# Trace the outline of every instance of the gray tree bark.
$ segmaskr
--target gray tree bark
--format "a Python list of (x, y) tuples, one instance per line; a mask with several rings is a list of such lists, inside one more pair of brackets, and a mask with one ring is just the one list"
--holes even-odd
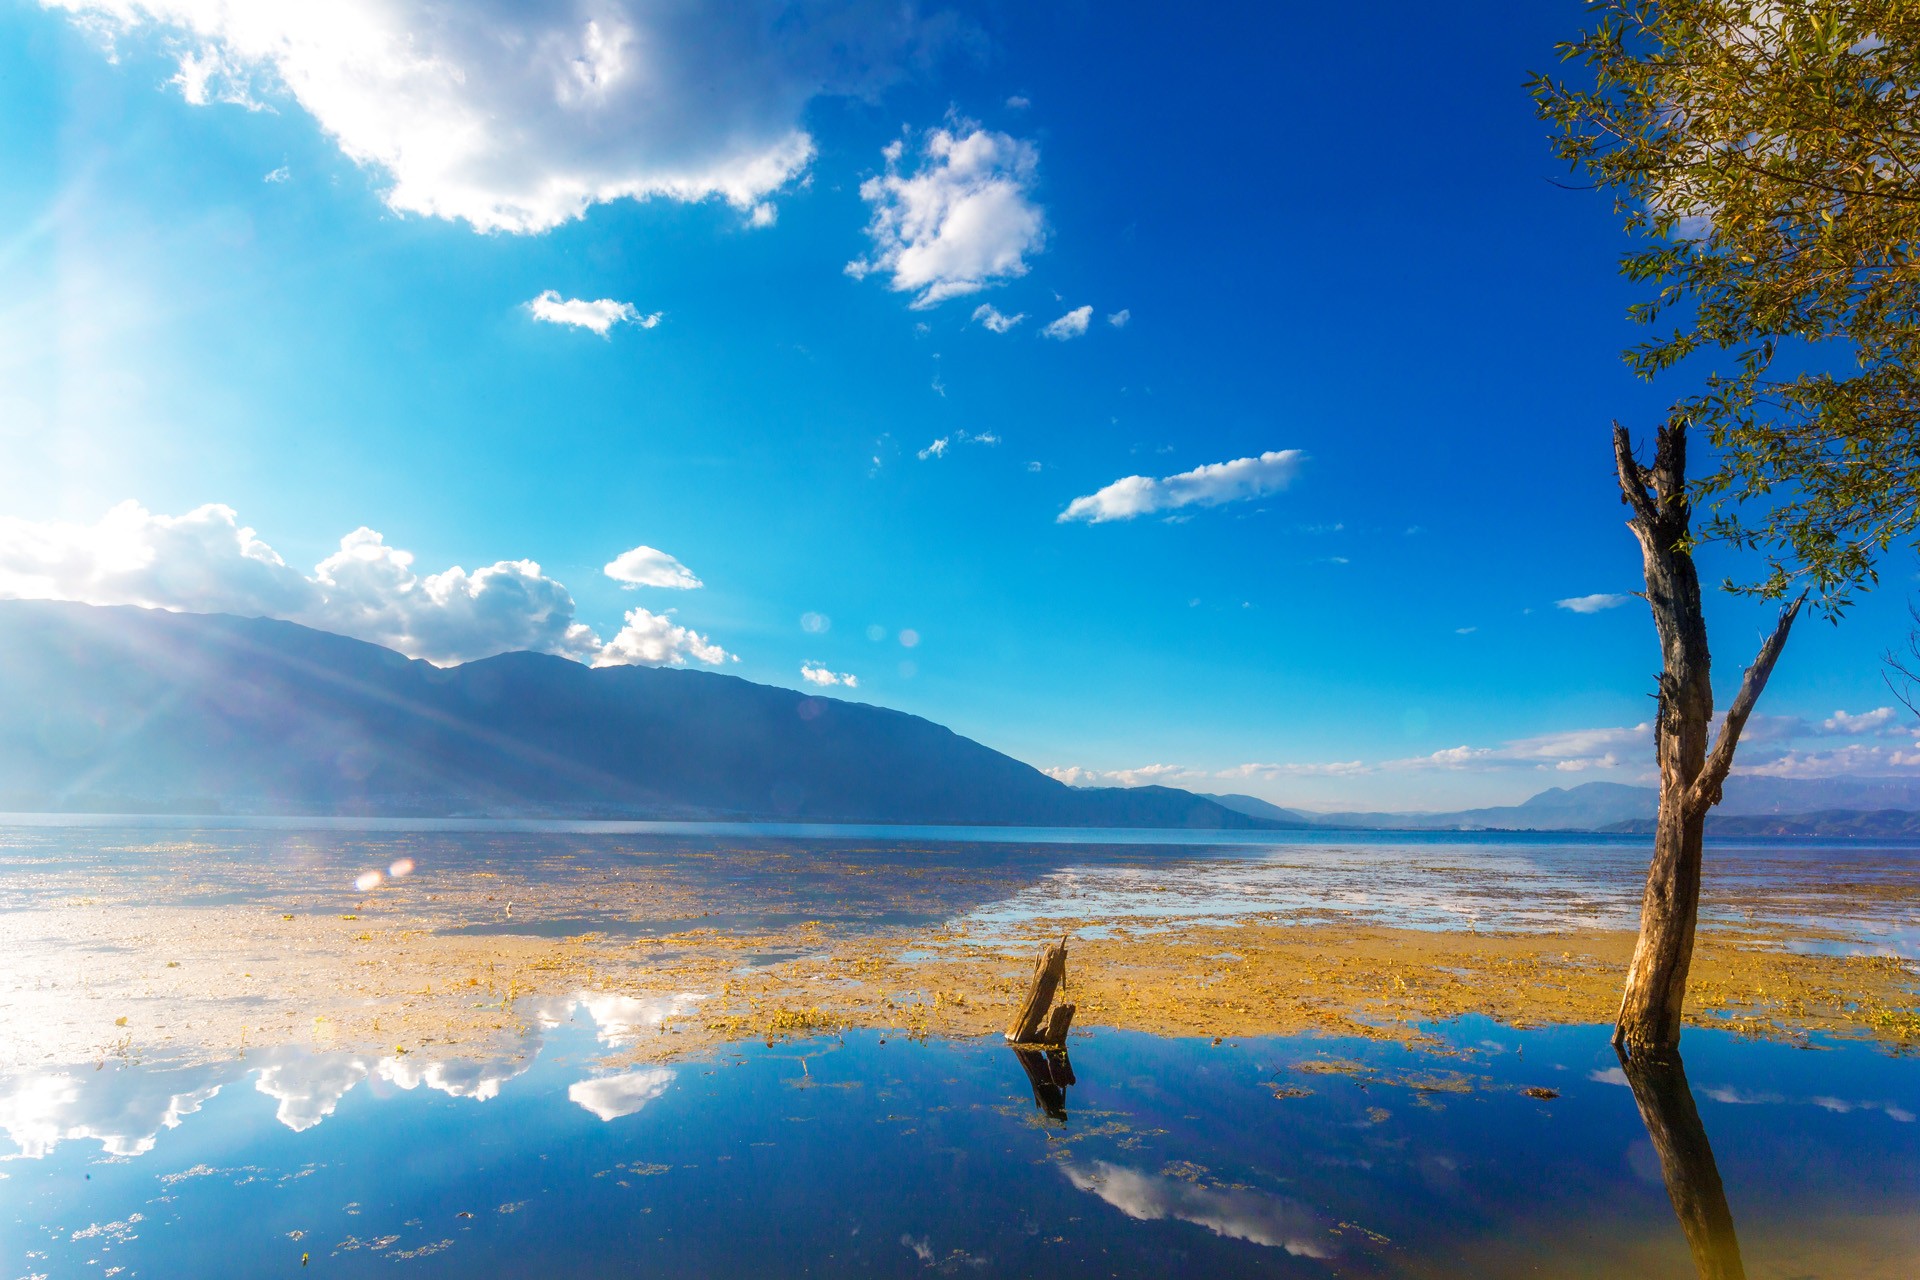
[(1686, 429), (1673, 423), (1660, 428), (1651, 467), (1636, 462), (1626, 428), (1614, 425), (1615, 465), (1624, 502), (1633, 510), (1628, 525), (1642, 547), (1646, 592), (1663, 653), (1654, 728), (1660, 795), (1653, 856), (1644, 893), (1639, 933), (1612, 1042), (1628, 1054), (1669, 1054), (1677, 1049), (1694, 940), (1701, 883), (1703, 830), (1707, 812), (1718, 802), (1742, 731), (1783, 647), (1805, 595), (1788, 605), (1746, 676), (1710, 750), (1713, 710), (1709, 652), (1698, 577), (1689, 551), (1691, 506), (1686, 493)]

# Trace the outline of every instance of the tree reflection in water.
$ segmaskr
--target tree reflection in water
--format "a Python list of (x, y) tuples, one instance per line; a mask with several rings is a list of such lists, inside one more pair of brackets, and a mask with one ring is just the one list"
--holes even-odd
[(1025, 1072), (1033, 1091), (1035, 1104), (1051, 1119), (1064, 1122), (1068, 1117), (1065, 1105), (1065, 1089), (1077, 1082), (1065, 1048), (1048, 1050), (1016, 1048), (1014, 1052)]
[(1744, 1280), (1745, 1275), (1736, 1234), (1722, 1181), (1678, 1052), (1663, 1056), (1621, 1054), (1620, 1062), (1661, 1165), (1670, 1200), (1687, 1238), (1697, 1271), (1702, 1280)]

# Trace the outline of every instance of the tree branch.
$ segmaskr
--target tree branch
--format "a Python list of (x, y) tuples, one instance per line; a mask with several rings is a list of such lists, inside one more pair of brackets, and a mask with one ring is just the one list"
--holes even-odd
[(1789, 632), (1808, 595), (1804, 591), (1783, 610), (1773, 633), (1763, 645), (1754, 663), (1745, 672), (1741, 686), (1702, 770), (1689, 790), (1686, 803), (1689, 814), (1699, 815), (1720, 802), (1723, 784), (1730, 771), (1740, 735), (1756, 704), (1786, 643)]
[(1650, 533), (1657, 519), (1657, 513), (1646, 485), (1646, 472), (1634, 458), (1628, 428), (1616, 422), (1614, 426), (1614, 443), (1617, 473), (1624, 501), (1634, 509), (1637, 519)]

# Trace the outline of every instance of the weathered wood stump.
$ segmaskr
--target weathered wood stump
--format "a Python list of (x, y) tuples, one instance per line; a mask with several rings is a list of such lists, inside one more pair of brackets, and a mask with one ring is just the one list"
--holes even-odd
[(1033, 981), (1026, 997), (1005, 1032), (1006, 1041), (1016, 1044), (1063, 1045), (1076, 1008), (1070, 1003), (1053, 1006), (1054, 996), (1064, 983), (1067, 952), (1064, 936), (1060, 943), (1047, 946), (1037, 959)]

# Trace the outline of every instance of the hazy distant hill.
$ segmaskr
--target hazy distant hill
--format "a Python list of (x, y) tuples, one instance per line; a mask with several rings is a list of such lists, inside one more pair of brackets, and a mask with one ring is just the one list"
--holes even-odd
[[(1612, 830), (1650, 830), (1659, 797), (1656, 788), (1592, 781), (1570, 788), (1550, 788), (1517, 805), (1435, 813), (1301, 813), (1300, 818), (1327, 826), (1399, 829)], [(1835, 811), (1920, 810), (1920, 779), (1849, 777), (1786, 779), (1738, 773), (1738, 766), (1726, 785), (1723, 800), (1714, 812), (1714, 821), (1761, 816), (1808, 816)]]
[[(1707, 828), (1710, 835), (1718, 837), (1802, 837), (1836, 839), (1920, 840), (1920, 812), (1905, 810), (1857, 810), (1835, 809), (1794, 815), (1750, 814), (1709, 815)], [(1643, 834), (1653, 831), (1653, 819), (1638, 819), (1607, 828), (1612, 831)]]
[(1234, 793), (1225, 794), (1201, 793), (1204, 797), (1232, 810), (1288, 827), (1304, 827), (1320, 825), (1307, 815), (1297, 811), (1281, 807), (1256, 797)]
[(703, 672), (632, 667), (593, 669), (556, 657), (518, 652), (444, 669), (362, 642), (278, 621), (41, 602), (0, 601), (0, 808), (444, 815), (466, 813), (729, 818), (978, 824), (1254, 828), (1270, 823), (1170, 788), (1078, 789), (919, 717)]

